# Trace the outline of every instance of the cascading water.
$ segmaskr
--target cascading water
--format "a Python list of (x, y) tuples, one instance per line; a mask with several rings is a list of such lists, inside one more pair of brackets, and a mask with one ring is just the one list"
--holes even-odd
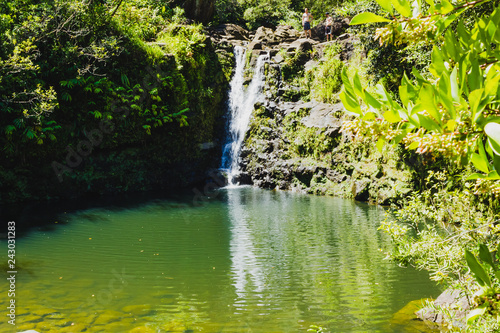
[(236, 185), (235, 177), (239, 174), (239, 156), (243, 142), (254, 106), (261, 95), (261, 91), (265, 80), (264, 69), (264, 65), (269, 59), (269, 54), (261, 55), (258, 57), (251, 82), (245, 90), (244, 83), (244, 73), (246, 49), (237, 45), (234, 50), (236, 61), (235, 72), (230, 84), (230, 90), (228, 99), (229, 113), (229, 125), (228, 138), (224, 147), (221, 168), (226, 170), (228, 175), (228, 183), (231, 185)]

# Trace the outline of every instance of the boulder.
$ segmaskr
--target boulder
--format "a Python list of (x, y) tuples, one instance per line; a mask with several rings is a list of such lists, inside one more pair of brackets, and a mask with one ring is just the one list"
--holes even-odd
[(262, 42), (254, 40), (249, 44), (248, 44), (247, 48), (249, 51), (256, 50), (262, 50)]
[(261, 26), (257, 30), (253, 39), (253, 41), (258, 42), (262, 42), (266, 43), (275, 41), (274, 40), (274, 33), (272, 29)]
[(249, 35), (248, 31), (241, 27), (235, 24), (225, 24), (221, 26), (226, 35), (231, 36), (232, 36), (232, 39), (243, 40), (249, 40), (248, 35)]
[(456, 290), (450, 288), (444, 291), (434, 302), (435, 307), (436, 305), (449, 310), (446, 312), (450, 314), (450, 318), (444, 318), (442, 312), (438, 312), (434, 309), (430, 307), (424, 307), (416, 313), (418, 318), (425, 321), (429, 321), (437, 323), (443, 323), (452, 320), (452, 325), (458, 327), (466, 327), (466, 318), (467, 312), (470, 308), (470, 305), (467, 296), (463, 295), (462, 291)]
[(287, 52), (299, 52), (304, 53), (313, 49), (313, 44), (317, 44), (318, 43), (309, 39), (299, 39), (297, 40), (296, 40), (290, 44), (287, 50)]
[(300, 37), (300, 33), (291, 26), (287, 25), (279, 25), (276, 29), (274, 33), (275, 38), (279, 41), (280, 45), (282, 43), (290, 43), (294, 41)]
[(370, 180), (366, 179), (363, 179), (358, 181), (353, 181), (351, 189), (352, 195), (355, 200), (362, 201), (367, 201), (369, 197), (369, 188)]

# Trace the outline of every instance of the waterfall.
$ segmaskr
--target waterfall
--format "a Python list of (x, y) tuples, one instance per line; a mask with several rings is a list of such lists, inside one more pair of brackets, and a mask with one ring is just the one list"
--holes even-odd
[(246, 49), (236, 45), (234, 52), (236, 63), (234, 75), (230, 83), (230, 89), (228, 99), (228, 112), (229, 116), (228, 137), (224, 148), (221, 168), (226, 170), (228, 175), (228, 183), (231, 185), (236, 185), (235, 177), (239, 174), (239, 156), (243, 142), (250, 120), (254, 105), (258, 100), (261, 95), (261, 91), (265, 81), (264, 68), (264, 64), (270, 59), (268, 54), (258, 56), (252, 79), (247, 88), (244, 85), (244, 74)]

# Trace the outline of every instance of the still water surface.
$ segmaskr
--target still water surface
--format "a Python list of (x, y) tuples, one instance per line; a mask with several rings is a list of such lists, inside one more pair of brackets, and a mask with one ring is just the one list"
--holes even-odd
[[(17, 263), (20, 267), (16, 282), (17, 330), (30, 329), (46, 332), (304, 332), (312, 325), (322, 326), (325, 332), (416, 332), (426, 330), (414, 322), (397, 320), (392, 316), (411, 301), (427, 297), (436, 297), (440, 292), (423, 272), (402, 268), (387, 260), (379, 250), (391, 248), (390, 238), (376, 230), (385, 214), (382, 208), (336, 198), (301, 195), (287, 192), (275, 192), (245, 187), (218, 190), (211, 200), (200, 206), (193, 204), (193, 198), (156, 199), (132, 208), (105, 207), (60, 214), (52, 223), (55, 227), (48, 230), (41, 228), (33, 230), (17, 241)], [(3, 319), (0, 325), (0, 332), (16, 332)], [(2, 309), (7, 305), (8, 297), (1, 297)], [(3, 291), (9, 288), (4, 280), (0, 284)]]

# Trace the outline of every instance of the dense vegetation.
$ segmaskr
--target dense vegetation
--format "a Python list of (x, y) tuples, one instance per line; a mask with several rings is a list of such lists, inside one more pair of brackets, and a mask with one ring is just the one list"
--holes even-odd
[[(344, 87), (340, 96), (345, 106), (356, 118), (344, 124), (344, 131), (375, 141), (382, 151), (386, 142), (402, 145), (422, 156), (423, 160), (434, 164), (433, 171), (427, 168), (422, 190), (414, 193), (403, 203), (403, 209), (395, 212), (396, 221), (390, 219), (381, 226), (394, 237), (396, 247), (391, 254), (397, 260), (429, 270), (433, 279), (463, 291), (472, 301), (472, 309), (467, 317), (468, 331), (498, 331), (500, 278), (497, 267), (500, 242), (498, 226), (499, 205), (497, 200), (499, 191), (500, 127), (498, 120), (500, 101), (499, 31), (500, 11), (499, 4), (482, 1), (471, 3), (430, 2), (425, 6), (417, 2), (394, 2), (380, 0), (380, 15), (370, 12), (361, 13), (352, 19), (351, 24), (386, 23), (375, 30), (374, 37), (381, 44), (411, 51), (407, 46), (413, 42), (430, 45), (430, 62), (419, 70), (415, 66), (410, 70), (401, 70), (401, 75), (384, 80), (375, 87), (363, 87), (357, 74), (350, 77), (343, 72)], [(454, 312), (441, 308), (448, 323), (454, 322)]]
[(102, 192), (150, 188), (156, 183), (176, 182), (176, 175), (168, 175), (169, 166), (200, 158), (199, 144), (217, 139), (217, 118), (221, 116), (226, 81), (215, 52), (203, 33), (201, 25), (185, 25), (181, 8), (170, 8), (156, 1), (19, 1), (3, 2), (0, 6), (0, 32), (3, 37), (0, 46), (0, 140), (3, 152), (0, 164), (2, 202), (61, 195), (70, 188), (69, 193)]
[[(433, 279), (463, 291), (472, 298), (475, 308), (469, 317), (469, 330), (493, 331), (498, 329), (500, 282), (498, 259), (500, 242), (498, 225), (500, 182), (500, 52), (499, 1), (449, 2), (391, 0), (313, 1), (218, 0), (201, 2), (215, 5), (214, 15), (206, 26), (235, 22), (253, 30), (262, 25), (288, 24), (300, 29), (301, 13), (306, 6), (316, 16), (313, 24), (322, 20), (326, 10), (352, 19), (350, 33), (359, 37), (360, 45), (357, 60), (345, 65), (338, 57), (338, 45), (327, 49), (323, 63), (307, 72), (293, 58), (287, 58), (283, 67), (284, 78), (307, 88), (299, 97), (330, 102), (341, 100), (348, 111), (343, 129), (360, 143), (384, 151), (396, 145), (414, 170), (415, 191), (398, 205), (398, 209), (381, 227), (395, 239), (395, 248), (389, 255), (402, 263), (429, 270)], [(216, 52), (204, 32), (205, 27), (186, 17), (180, 3), (155, 0), (81, 0), (61, 1), (8, 0), (0, 4), (0, 141), (0, 193), (2, 202), (79, 194), (151, 189), (157, 186), (185, 185), (214, 164), (218, 154), (201, 150), (199, 144), (220, 139), (222, 107), (227, 81)], [(310, 154), (324, 153), (325, 147), (306, 147)], [(290, 146), (299, 156), (305, 148)]]

